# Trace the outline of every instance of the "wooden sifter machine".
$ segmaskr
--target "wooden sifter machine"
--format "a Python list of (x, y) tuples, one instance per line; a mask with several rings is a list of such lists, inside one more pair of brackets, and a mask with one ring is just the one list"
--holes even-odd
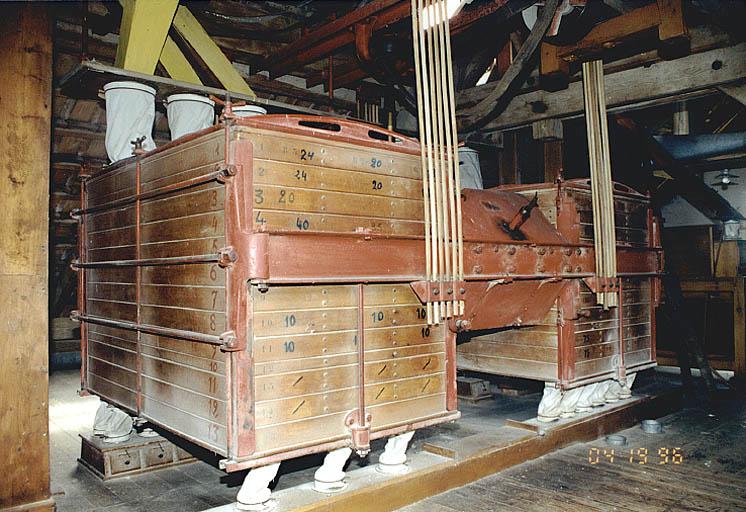
[[(447, 18), (420, 28), (421, 16), (413, 16), (414, 34), (425, 34), (416, 48), (420, 102), (422, 143), (362, 122), (297, 115), (270, 115), (236, 119), (227, 107), (222, 123), (112, 165), (83, 181), (80, 219), (79, 304), (74, 316), (81, 321), (82, 388), (220, 455), (227, 472), (251, 468), (237, 499), (244, 509), (261, 510), (269, 506), (269, 486), (283, 460), (319, 452), (329, 452), (316, 474), (316, 488), (325, 492), (343, 487), (343, 466), (353, 450), (364, 456), (375, 438), (388, 438), (379, 466), (383, 472), (401, 472), (408, 443), (416, 429), (458, 419), (456, 390), (457, 332), (490, 330), (518, 334), (510, 339), (474, 339), (457, 350), (464, 367), (552, 381), (560, 391), (598, 380), (623, 378), (631, 359), (625, 359), (629, 311), (655, 307), (662, 264), (657, 228), (646, 197), (618, 185), (614, 193), (636, 236), (630, 243), (606, 244), (603, 268), (595, 240), (576, 228), (588, 222), (589, 185), (579, 182), (540, 185), (530, 189), (460, 190), (455, 128), (450, 70), (437, 65), (435, 45), (448, 55)], [(645, 341), (637, 341), (634, 368), (654, 365), (654, 324), (651, 316)], [(527, 329), (549, 323), (557, 330), (542, 343), (528, 342)], [(577, 349), (600, 361), (594, 374), (581, 374)], [(592, 303), (600, 297), (609, 298), (598, 314)], [(649, 297), (626, 308), (628, 297)], [(576, 328), (586, 322), (589, 334)], [(577, 345), (588, 334), (587, 347)], [(414, 2), (421, 15), (422, 0)]]

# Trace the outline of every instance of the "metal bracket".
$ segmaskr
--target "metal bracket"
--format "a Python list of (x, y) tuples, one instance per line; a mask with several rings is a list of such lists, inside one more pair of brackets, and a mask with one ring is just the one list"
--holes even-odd
[(218, 265), (222, 268), (226, 268), (232, 266), (232, 264), (236, 262), (238, 258), (238, 254), (232, 246), (226, 246), (228, 247), (221, 248), (218, 252)]
[(359, 456), (364, 457), (370, 452), (370, 434), (372, 417), (370, 413), (365, 414), (364, 422), (361, 424), (358, 420), (359, 410), (352, 410), (345, 418), (345, 425), (350, 429), (351, 437), (352, 447)]
[(222, 183), (224, 183), (227, 177), (228, 178), (236, 175), (238, 171), (237, 165), (223, 162), (215, 165), (215, 171), (221, 173), (221, 175), (217, 177), (217, 180)]
[(466, 285), (465, 281), (444, 281), (441, 288), (441, 283), (437, 281), (416, 281), (409, 284), (419, 299), (422, 303), (457, 300), (464, 300), (466, 295)]
[(242, 343), (240, 341), (236, 336), (233, 330), (222, 333), (219, 337), (222, 343), (221, 350), (228, 352), (240, 351), (244, 348)]
[(604, 278), (597, 276), (593, 276), (591, 277), (586, 277), (582, 278), (585, 283), (592, 292), (597, 293), (617, 292), (619, 287), (619, 278)]

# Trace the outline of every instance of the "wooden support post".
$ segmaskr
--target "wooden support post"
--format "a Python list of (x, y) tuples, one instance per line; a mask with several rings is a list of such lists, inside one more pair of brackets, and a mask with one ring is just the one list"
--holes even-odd
[(0, 482), (0, 509), (32, 511), (54, 510), (54, 503), (50, 496), (48, 416), (48, 247), (49, 160), (50, 156), (52, 71), (52, 32), (47, 6), (30, 2), (4, 4), (0, 18), (0, 62), (4, 63), (0, 83), (0, 116), (3, 120), (3, 134), (0, 138), (0, 195), (3, 207), (3, 220), (0, 224), (0, 313), (2, 317), (0, 332), (0, 456), (3, 472)]
[(178, 0), (120, 0), (123, 10), (119, 40), (116, 57), (115, 65), (120, 68), (153, 75), (158, 62), (178, 5)]
[(544, 157), (544, 181), (549, 183), (557, 181), (562, 175), (563, 167), (563, 140), (552, 140), (550, 141), (545, 141), (543, 145)]
[(519, 182), (518, 177), (517, 130), (503, 133), (503, 149), (500, 154), (499, 163), (499, 184), (515, 184)]
[(179, 34), (197, 54), (226, 90), (252, 95), (256, 95), (237, 70), (204, 29), (199, 22), (185, 6), (180, 6), (177, 10), (173, 22), (173, 26)]
[(738, 276), (735, 280), (733, 299), (734, 337), (734, 372), (737, 377), (742, 378), (746, 378), (746, 312), (744, 292), (744, 276)]

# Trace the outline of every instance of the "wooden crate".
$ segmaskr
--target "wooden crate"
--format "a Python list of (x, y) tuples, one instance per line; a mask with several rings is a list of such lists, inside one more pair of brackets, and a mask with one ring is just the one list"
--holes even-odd
[(133, 434), (129, 440), (115, 444), (106, 443), (99, 437), (91, 435), (81, 435), (81, 455), (78, 462), (103, 480), (132, 475), (191, 462), (196, 460), (192, 455), (161, 436), (146, 438)]

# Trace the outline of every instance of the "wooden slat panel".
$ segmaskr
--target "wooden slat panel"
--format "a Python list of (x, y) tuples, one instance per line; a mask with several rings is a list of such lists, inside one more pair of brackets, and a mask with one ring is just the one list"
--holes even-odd
[(86, 228), (89, 234), (92, 234), (101, 231), (126, 227), (135, 225), (135, 209), (130, 206), (121, 208), (92, 214), (90, 214), (85, 217)]
[(224, 401), (202, 395), (177, 386), (171, 385), (166, 382), (157, 380), (144, 376), (142, 380), (142, 391), (144, 396), (152, 398), (197, 417), (200, 421), (210, 421), (223, 426), (226, 422), (226, 405)]
[[(357, 391), (353, 388), (348, 389), (271, 401), (257, 402), (256, 407), (256, 415), (257, 427), (261, 427), (318, 416), (351, 410), (355, 408), (357, 400)], [(444, 376), (442, 372), (432, 375), (414, 378), (398, 380), (394, 383), (386, 383), (366, 385), (365, 395), (367, 404), (372, 406), (444, 392)]]
[(279, 134), (275, 132), (239, 127), (238, 139), (248, 138), (253, 144), (253, 155), (256, 159), (305, 164), (320, 167), (327, 167), (418, 179), (422, 176), (418, 156), (401, 154), (390, 151), (359, 146), (353, 144), (319, 140), (304, 136)]
[[(325, 392), (340, 389), (349, 388), (356, 383), (357, 369), (357, 361), (353, 360), (351, 364), (347, 364), (343, 366), (335, 366), (314, 370), (303, 370), (285, 373), (277, 373), (265, 376), (257, 375), (255, 396), (257, 401), (271, 400), (283, 397), (292, 397)], [(406, 358), (398, 358), (375, 362), (366, 362), (365, 371), (366, 383), (372, 383), (394, 382), (401, 379), (444, 371), (445, 361), (444, 353), (422, 355)]]
[(306, 231), (344, 233), (358, 233), (362, 230), (376, 234), (385, 234), (403, 236), (420, 236), (424, 231), (424, 224), (418, 221), (392, 220), (375, 217), (364, 217), (349, 215), (318, 214), (302, 212), (291, 212), (256, 210), (254, 218), (254, 229), (258, 230), (262, 229), (272, 231)]
[(224, 235), (224, 220), (222, 211), (215, 211), (206, 213), (192, 215), (147, 223), (141, 224), (141, 240), (143, 244), (162, 241), (184, 240), (197, 238), (220, 237)]
[(263, 160), (254, 160), (254, 184), (259, 185), (272, 185), (293, 188), (297, 187), (325, 191), (332, 191), (422, 200), (422, 184), (420, 179), (415, 179), (384, 175), (368, 172), (353, 171), (346, 169), (337, 169), (300, 164)]
[(212, 447), (218, 454), (226, 455), (226, 430), (224, 426), (214, 422), (206, 421), (174, 407), (153, 397), (144, 396), (142, 405), (143, 415), (186, 435), (199, 440)]
[(141, 206), (141, 222), (145, 223), (194, 215), (204, 213), (222, 211), (224, 207), (225, 193), (224, 185), (217, 183), (209, 183), (178, 194), (155, 198), (142, 201)]
[(459, 345), (458, 350), (460, 354), (470, 354), (475, 356), (484, 355), (504, 358), (528, 360), (540, 362), (557, 362), (557, 352), (556, 348), (541, 346), (524, 345), (511, 343), (496, 343), (482, 339), (474, 339), (469, 342)]
[(144, 285), (150, 284), (177, 285), (184, 286), (197, 285), (223, 287), (225, 286), (225, 271), (216, 264), (201, 264), (197, 265), (172, 265), (149, 267), (142, 267), (142, 281)]
[(152, 157), (143, 160), (141, 166), (141, 180), (143, 191), (147, 191), (171, 183), (180, 181), (192, 171), (197, 170), (204, 174), (214, 171), (216, 164), (224, 161), (224, 149), (225, 135), (224, 131), (220, 130), (209, 135), (180, 145), (168, 151), (156, 154)]
[(215, 373), (224, 374), (226, 355), (217, 346), (168, 337), (142, 333), (141, 337), (142, 351), (152, 354), (157, 355), (161, 358), (183, 363), (201, 369), (207, 369)]
[(145, 324), (156, 325), (170, 328), (197, 332), (214, 335), (219, 335), (226, 331), (226, 321), (224, 313), (217, 311), (213, 312), (207, 311), (143, 305), (141, 308), (141, 322)]
[(338, 192), (328, 192), (297, 188), (283, 187), (271, 185), (261, 185), (254, 188), (253, 204), (255, 209), (289, 211), (303, 213), (323, 213), (345, 215), (353, 215), (361, 217), (374, 217), (386, 219), (421, 220), (423, 205), (421, 201), (408, 199), (388, 198), (369, 195)]
[(141, 303), (145, 305), (158, 305), (215, 311), (225, 311), (225, 290), (221, 287), (167, 286), (169, 285), (144, 285), (141, 290)]
[[(141, 245), (141, 258), (161, 258), (187, 256), (209, 254), (216, 254), (220, 249), (226, 245), (223, 237), (209, 238), (170, 242), (149, 243)], [(199, 265), (204, 268), (206, 264)], [(187, 271), (185, 267), (184, 271)]]
[(86, 313), (96, 316), (132, 322), (136, 321), (137, 315), (136, 305), (134, 303), (114, 302), (108, 302), (96, 299), (92, 300), (88, 299), (86, 307)]
[(540, 362), (528, 360), (513, 359), (484, 354), (472, 354), (464, 353), (459, 351), (457, 355), (457, 368), (493, 374), (518, 377), (546, 381), (555, 381), (557, 378), (557, 363)]
[(129, 350), (125, 350), (121, 348), (106, 344), (103, 339), (99, 339), (94, 334), (89, 339), (88, 350), (89, 356), (98, 360), (105, 361), (119, 367), (123, 367), (135, 372), (137, 368), (136, 357), (136, 352)]
[(104, 398), (104, 400), (116, 403), (127, 409), (132, 411), (136, 410), (136, 403), (135, 392), (131, 389), (124, 386), (117, 382), (114, 382), (89, 371), (88, 374), (88, 386), (90, 390)]

